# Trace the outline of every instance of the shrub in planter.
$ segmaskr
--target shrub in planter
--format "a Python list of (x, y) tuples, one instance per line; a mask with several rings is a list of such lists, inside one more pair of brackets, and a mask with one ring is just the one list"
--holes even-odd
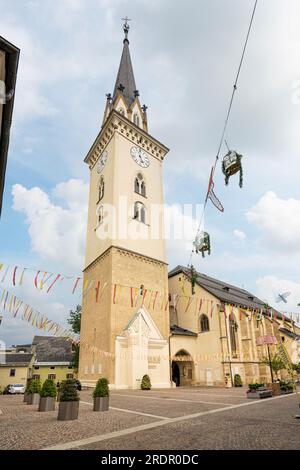
[(292, 393), (294, 390), (294, 384), (292, 382), (286, 381), (280, 381), (280, 389), (282, 394)]
[(257, 391), (260, 388), (264, 387), (264, 384), (262, 383), (253, 383), (248, 385), (249, 389), (248, 391), (251, 392)]
[(272, 390), (268, 390), (263, 383), (255, 383), (253, 384), (249, 384), (248, 386), (249, 388), (247, 392), (247, 398), (265, 398), (272, 397)]
[(52, 379), (48, 379), (44, 382), (40, 395), (41, 399), (40, 397), (39, 411), (41, 412), (54, 411), (55, 409), (56, 387), (53, 380)]
[(32, 379), (30, 383), (28, 389), (28, 393), (29, 395), (27, 399), (27, 404), (34, 405), (39, 405), (40, 398), (41, 386), (40, 380), (36, 379)]
[(151, 383), (149, 375), (144, 375), (142, 379), (141, 385), (141, 389), (144, 390), (151, 390)]
[(58, 419), (63, 421), (68, 420), (74, 420), (78, 418), (79, 406), (79, 401), (80, 399), (78, 394), (76, 380), (74, 379), (68, 379), (63, 381), (60, 388), (60, 394), (61, 392), (59, 406)]
[(234, 387), (242, 387), (243, 385), (241, 377), (239, 374), (235, 374), (234, 377)]
[(105, 378), (100, 378), (97, 383), (93, 393), (94, 401), (94, 411), (108, 411), (109, 409), (109, 383), (107, 379)]

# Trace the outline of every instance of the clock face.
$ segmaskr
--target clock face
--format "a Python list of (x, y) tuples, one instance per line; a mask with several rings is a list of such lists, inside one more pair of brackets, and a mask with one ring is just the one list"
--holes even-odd
[(108, 158), (108, 152), (106, 151), (104, 151), (101, 155), (98, 162), (97, 168), (97, 172), (100, 173), (102, 172), (104, 168)]
[(150, 161), (147, 153), (143, 151), (143, 150), (136, 146), (133, 146), (130, 151), (130, 153), (134, 161), (140, 166), (144, 168), (145, 168), (149, 167), (150, 163)]

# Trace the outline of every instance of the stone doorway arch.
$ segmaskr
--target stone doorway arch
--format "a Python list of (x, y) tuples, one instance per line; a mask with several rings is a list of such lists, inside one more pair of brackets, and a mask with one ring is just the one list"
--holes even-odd
[(186, 350), (182, 349), (177, 352), (173, 358), (172, 363), (172, 379), (176, 384), (176, 386), (185, 386), (192, 385), (194, 378), (194, 362), (190, 354)]

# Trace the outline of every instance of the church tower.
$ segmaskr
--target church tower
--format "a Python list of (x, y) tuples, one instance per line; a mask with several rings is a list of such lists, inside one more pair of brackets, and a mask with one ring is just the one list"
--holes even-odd
[(128, 37), (129, 27), (127, 19), (124, 25), (123, 51), (113, 94), (108, 94), (101, 129), (85, 159), (90, 168), (90, 185), (81, 327), (81, 342), (79, 368), (79, 378), (85, 386), (94, 386), (99, 377), (108, 377), (111, 388), (139, 388), (143, 375), (148, 374), (154, 387), (170, 387), (169, 348), (168, 279), (163, 230), (163, 197), (162, 164), (168, 149), (148, 133), (147, 107), (140, 104), (139, 92), (136, 86), (130, 54)]

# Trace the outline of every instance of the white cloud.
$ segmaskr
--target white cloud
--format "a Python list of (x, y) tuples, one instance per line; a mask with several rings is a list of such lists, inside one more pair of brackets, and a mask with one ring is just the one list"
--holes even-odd
[(267, 191), (260, 199), (250, 210), (246, 215), (248, 220), (256, 225), (261, 233), (263, 242), (270, 248), (276, 250), (295, 251), (300, 251), (299, 238), (300, 240), (300, 200), (292, 199), (281, 199), (273, 191)]
[(87, 205), (88, 184), (80, 180), (72, 179), (66, 182), (58, 184), (52, 192), (54, 196), (64, 201), (63, 206), (54, 204), (43, 190), (37, 187), (28, 189), (18, 183), (14, 185), (12, 191), (14, 209), (25, 214), (28, 226), (28, 230), (31, 240), (32, 251), (39, 255), (42, 259), (56, 261), (59, 265), (61, 270), (75, 270), (80, 271), (83, 266), (84, 245), (86, 233)]
[(246, 236), (246, 234), (242, 231), (238, 229), (236, 229), (233, 231), (234, 237), (235, 235), (238, 239), (242, 240), (245, 240)]

